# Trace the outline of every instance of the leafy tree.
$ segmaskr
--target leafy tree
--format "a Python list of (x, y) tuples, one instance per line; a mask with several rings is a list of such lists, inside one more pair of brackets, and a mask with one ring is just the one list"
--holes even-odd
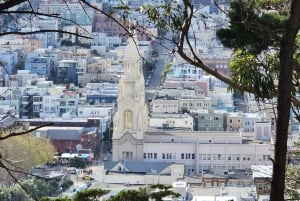
[(117, 194), (108, 199), (108, 201), (121, 201), (119, 200), (126, 201), (148, 201), (149, 199), (150, 198), (156, 201), (161, 201), (164, 197), (168, 196), (172, 196), (175, 198), (180, 196), (180, 194), (173, 191), (171, 186), (162, 184), (154, 184), (144, 188), (139, 188), (138, 190), (134, 189), (124, 190), (121, 191)]
[(83, 158), (77, 157), (73, 157), (75, 158), (70, 158), (69, 162), (69, 166), (71, 167), (80, 168), (78, 169), (83, 169), (85, 168), (87, 164), (86, 165), (86, 160)]
[(72, 201), (72, 199), (66, 197), (62, 197), (53, 199), (51, 199), (48, 197), (45, 197), (41, 198), (41, 201)]
[(109, 191), (110, 190), (96, 189), (86, 189), (88, 190), (78, 192), (76, 193), (74, 199), (73, 197), (73, 201), (95, 201), (99, 200), (100, 197), (108, 193)]
[(109, 201), (121, 201), (119, 200), (126, 201), (148, 201), (149, 199), (149, 195), (146, 190), (145, 188), (141, 188), (137, 190), (135, 189), (123, 190), (118, 193), (119, 194), (114, 195), (107, 200)]
[(180, 194), (175, 192), (172, 190), (172, 186), (168, 185), (158, 184), (152, 184), (151, 186), (150, 184), (151, 193), (150, 198), (154, 199), (156, 201), (161, 201), (162, 199), (163, 198), (167, 196), (172, 196), (174, 198), (180, 197)]
[[(273, 174), (272, 178), (270, 200), (284, 200), (286, 160), (287, 150), (287, 139), (291, 105), (291, 100), (293, 103), (294, 111), (299, 120), (299, 113), (295, 111), (299, 109), (299, 101), (294, 97), (299, 91), (298, 83), (299, 76), (297, 66), (299, 65), (298, 54), (295, 50), (299, 48), (299, 44), (297, 40), (300, 23), (300, 5), (299, 1), (292, 1), (282, 0), (280, 1), (234, 1), (230, 4), (232, 9), (229, 14), (230, 20), (230, 27), (226, 29), (221, 29), (218, 34), (224, 44), (237, 50), (232, 64), (233, 74), (233, 81), (239, 81), (244, 86), (254, 92), (257, 98), (264, 99), (269, 99), (277, 95), (277, 115), (276, 134), (275, 157), (273, 161)], [(273, 81), (278, 79), (278, 83)], [(251, 77), (247, 76), (251, 73)]]
[(32, 196), (39, 199), (43, 197), (44, 196), (49, 196), (53, 195), (53, 192), (57, 192), (56, 191), (55, 187), (50, 184), (50, 183), (43, 179), (33, 179), (29, 180), (24, 180), (23, 185), (24, 187), (30, 191)]
[(32, 167), (52, 161), (54, 153), (54, 148), (47, 139), (43, 138), (38, 138), (33, 135), (29, 134), (27, 135), (23, 135), (10, 138), (0, 141), (1, 146), (0, 153), (3, 158), (4, 158), (1, 162), (3, 165), (9, 168), (10, 172), (11, 173), (7, 172), (7, 169), (3, 168), (0, 169), (0, 174), (1, 180), (7, 184), (14, 180), (13, 176), (19, 178), (25, 177), (27, 175), (23, 173), (29, 172)]

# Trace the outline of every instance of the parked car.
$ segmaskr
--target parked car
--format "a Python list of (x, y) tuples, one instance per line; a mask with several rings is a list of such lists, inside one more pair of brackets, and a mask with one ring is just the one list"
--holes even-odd
[(87, 181), (86, 183), (85, 181), (85, 184), (88, 188), (92, 186), (92, 182), (91, 181)]
[(125, 181), (123, 185), (126, 186), (130, 186), (130, 185), (129, 181)]
[(84, 180), (94, 180), (94, 178), (89, 175), (85, 175), (81, 178)]

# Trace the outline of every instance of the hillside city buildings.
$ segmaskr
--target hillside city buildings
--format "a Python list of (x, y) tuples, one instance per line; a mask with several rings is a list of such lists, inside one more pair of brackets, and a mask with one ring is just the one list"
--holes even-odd
[[(158, 42), (151, 38), (136, 32), (134, 38), (128, 38), (122, 29), (112, 20), (90, 8), (84, 8), (75, 1), (67, 7), (62, 0), (37, 1), (31, 6), (37, 6), (44, 12), (59, 12), (64, 17), (74, 20), (78, 25), (57, 20), (33, 18), (32, 29), (60, 27), (64, 30), (84, 34), (91, 33), (92, 39), (88, 39), (54, 32), (33, 34), (27, 36), (17, 35), (0, 37), (0, 110), (1, 118), (0, 129), (4, 129), (18, 121), (24, 123), (26, 128), (48, 123), (54, 125), (36, 130), (34, 135), (48, 138), (55, 147), (58, 156), (67, 153), (75, 153), (83, 149), (91, 150), (97, 159), (102, 159), (110, 150), (109, 161), (105, 162), (105, 167), (108, 171), (116, 173), (137, 173), (143, 176), (127, 178), (132, 183), (146, 184), (159, 182), (168, 183), (181, 179), (186, 175), (203, 177), (203, 181), (208, 186), (220, 186), (228, 181), (228, 172), (233, 171), (249, 171), (253, 165), (261, 166), (273, 164), (269, 159), (273, 158), (275, 125), (275, 116), (271, 107), (265, 104), (266, 110), (260, 110), (251, 95), (246, 94), (241, 97), (234, 97), (232, 92), (227, 90), (228, 86), (200, 69), (192, 66), (178, 56), (170, 53), (160, 47)], [(194, 1), (200, 7), (204, 4), (203, 11), (211, 14), (211, 18), (207, 19), (206, 27), (199, 25), (193, 27), (194, 38), (204, 63), (220, 72), (230, 75), (229, 67), (231, 50), (224, 48), (216, 38), (215, 33), (219, 25), (227, 22), (225, 17), (206, 1)], [(152, 23), (135, 13), (133, 19), (139, 26), (155, 35), (157, 31)], [(300, 125), (291, 118), (290, 143), (289, 149), (293, 149), (292, 140), (296, 140)], [(90, 1), (96, 6), (108, 11), (112, 7), (117, 5), (118, 1)], [(168, 63), (171, 69), (164, 77), (160, 72), (154, 73)], [(103, 180), (119, 182), (117, 176), (107, 174)], [(27, 30), (26, 20), (20, 19), (18, 27), (22, 30)], [(128, 1), (132, 6), (139, 7), (141, 1)], [(15, 22), (9, 21), (8, 29), (16, 27)], [(162, 81), (156, 83), (150, 82), (155, 77)], [(289, 162), (295, 162), (293, 155), (289, 155)], [(152, 69), (146, 67), (145, 63), (154, 64)], [(206, 173), (212, 171), (216, 174), (205, 177)], [(161, 1), (149, 1), (157, 4)], [(222, 172), (218, 177), (216, 172)], [(103, 135), (108, 131), (108, 136)]]

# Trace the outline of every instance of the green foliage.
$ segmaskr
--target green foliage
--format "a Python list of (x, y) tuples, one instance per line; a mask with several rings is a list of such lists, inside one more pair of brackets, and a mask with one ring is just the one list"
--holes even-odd
[(94, 189), (86, 189), (88, 190), (78, 192), (76, 193), (74, 199), (73, 197), (73, 201), (95, 201), (99, 200), (100, 197), (108, 193), (109, 191), (110, 190)]
[(66, 197), (62, 197), (53, 199), (51, 199), (48, 197), (45, 197), (41, 198), (41, 201), (72, 201), (72, 199)]
[(80, 168), (78, 169), (83, 169), (85, 168), (87, 164), (86, 165), (86, 160), (83, 158), (77, 157), (73, 157), (75, 158), (70, 158), (69, 162), (69, 166), (71, 167)]
[(63, 192), (64, 191), (69, 188), (69, 187), (73, 185), (73, 181), (69, 180), (68, 180), (64, 182), (61, 187), (62, 187)]
[(271, 54), (266, 53), (262, 55), (256, 55), (248, 51), (237, 50), (233, 56), (230, 66), (232, 74), (232, 79), (237, 82), (246, 87), (256, 92), (256, 97), (262, 97), (271, 98), (276, 88), (274, 80), (278, 75), (278, 65), (279, 61), (277, 53)]
[(178, 197), (180, 196), (180, 194), (175, 192), (172, 190), (172, 186), (168, 185), (159, 184), (155, 184), (144, 188), (140, 188), (137, 190), (134, 189), (124, 190), (121, 191), (117, 194), (108, 199), (108, 201), (148, 201), (150, 197), (156, 201), (161, 201), (162, 199), (163, 198), (167, 196)]
[(149, 200), (149, 196), (147, 192), (144, 188), (140, 188), (139, 190), (132, 189), (128, 190), (123, 190), (121, 191), (117, 194), (108, 199), (108, 201), (147, 201)]
[(168, 185), (158, 184), (154, 184), (150, 185), (150, 187), (151, 191), (150, 198), (154, 199), (156, 201), (161, 201), (162, 199), (163, 198), (167, 196), (173, 196), (171, 197), (175, 198), (180, 196), (180, 194), (175, 192), (172, 190), (172, 186)]
[(300, 169), (294, 166), (288, 166), (286, 169), (286, 177), (285, 186), (286, 184), (285, 192), (288, 197), (288, 198), (293, 199), (299, 199), (300, 197), (300, 195), (297, 189), (299, 189), (300, 187)]
[[(279, 46), (285, 25), (287, 17), (286, 9), (280, 10), (276, 12), (270, 12), (266, 9), (264, 9), (267, 5), (264, 0), (253, 1), (249, 1), (235, 0), (231, 2), (231, 10), (229, 13), (230, 23), (230, 27), (218, 30), (217, 35), (225, 46), (235, 49), (241, 49), (249, 51), (259, 55), (262, 51), (267, 50), (271, 47), (275, 47)], [(285, 8), (286, 6), (285, 1), (276, 1), (276, 5)], [(270, 6), (273, 1), (268, 1)]]
[(164, 68), (164, 71), (163, 71), (161, 79), (164, 80), (169, 72), (170, 72), (171, 68), (171, 63), (167, 63)]
[(26, 180), (22, 183), (25, 188), (26, 188), (28, 192), (30, 192), (33, 197), (36, 198), (41, 198), (44, 196), (50, 196), (54, 193), (52, 192), (56, 192), (56, 191), (55, 187), (45, 180), (41, 179), (32, 179), (30, 180)]

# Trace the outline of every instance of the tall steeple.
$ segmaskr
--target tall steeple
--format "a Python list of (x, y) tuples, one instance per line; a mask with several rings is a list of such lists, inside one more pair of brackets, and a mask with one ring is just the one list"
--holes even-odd
[(118, 102), (118, 108), (114, 118), (113, 147), (113, 161), (125, 160), (142, 160), (143, 156), (143, 146), (144, 132), (147, 131), (148, 125), (148, 110), (145, 101), (145, 95), (144, 80), (141, 63), (140, 55), (138, 49), (138, 40), (135, 34), (128, 39), (128, 43), (125, 49), (123, 62), (124, 68), (124, 76), (119, 80)]

